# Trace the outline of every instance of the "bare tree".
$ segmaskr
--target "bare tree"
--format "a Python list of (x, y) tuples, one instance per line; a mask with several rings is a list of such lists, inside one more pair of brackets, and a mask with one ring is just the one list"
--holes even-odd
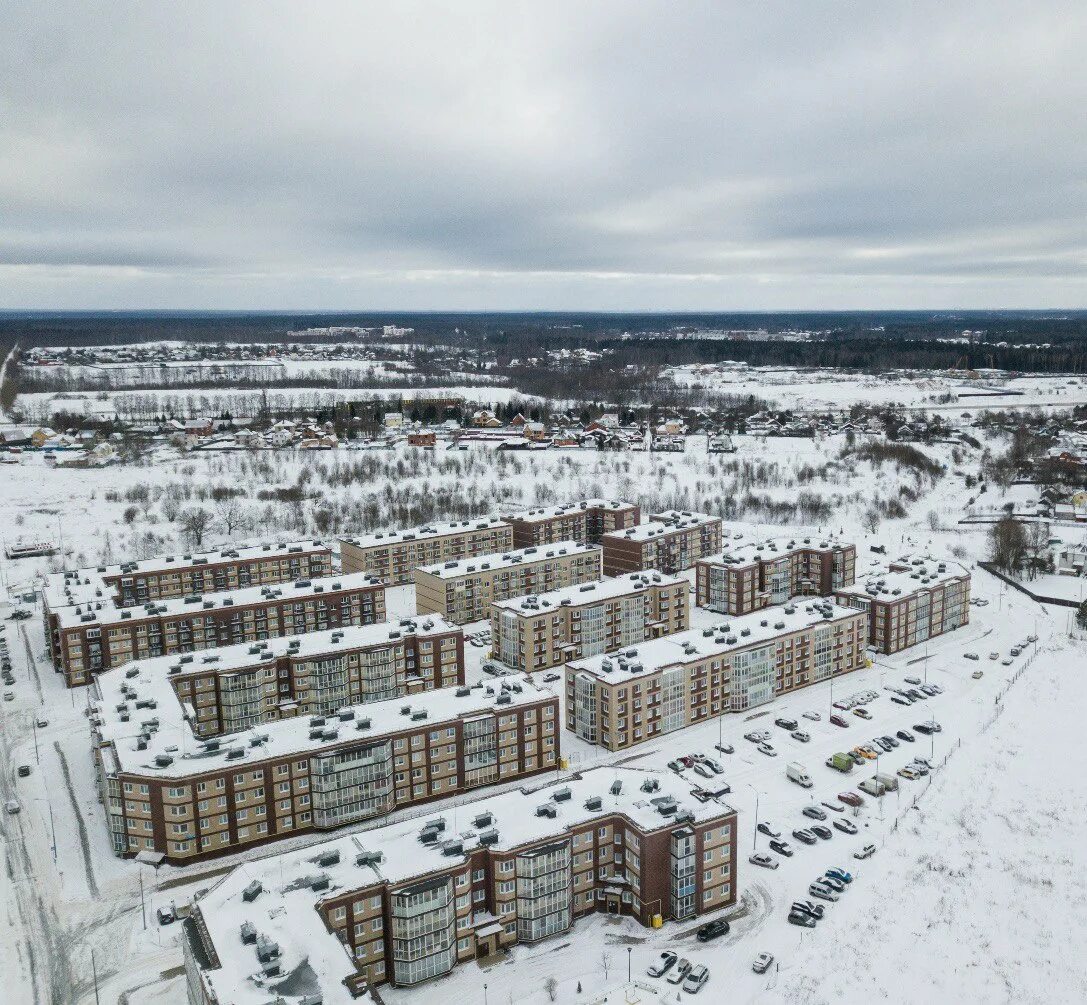
[(167, 494), (162, 500), (162, 511), (163, 515), (171, 524), (177, 520), (181, 510), (180, 502), (173, 494)]
[(608, 979), (611, 960), (611, 955), (606, 951), (602, 951), (600, 959), (601, 967), (603, 971), (605, 980)]
[(1051, 571), (1053, 566), (1052, 556), (1049, 547), (1049, 526), (1039, 521), (1032, 524), (1026, 534), (1025, 546), (1028, 577), (1033, 581), (1040, 573)]
[(248, 507), (241, 502), (237, 496), (229, 496), (218, 500), (215, 504), (215, 513), (219, 521), (225, 529), (227, 536), (232, 536), (236, 529), (243, 529), (248, 525), (251, 515)]
[(1021, 523), (1010, 517), (1003, 518), (992, 526), (989, 539), (991, 561), (1003, 572), (1010, 575), (1018, 573), (1023, 563), (1027, 547), (1026, 534)]
[(545, 982), (544, 987), (549, 996), (550, 1001), (554, 1002), (557, 1000), (558, 986), (558, 980), (553, 976), (549, 976)]
[(190, 542), (191, 546), (198, 548), (202, 546), (204, 537), (212, 524), (212, 514), (202, 507), (194, 506), (186, 509), (179, 515), (182, 528)]

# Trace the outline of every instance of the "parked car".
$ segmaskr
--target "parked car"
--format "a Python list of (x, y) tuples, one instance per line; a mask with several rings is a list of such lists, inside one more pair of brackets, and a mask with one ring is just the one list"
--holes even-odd
[(790, 732), (797, 729), (799, 724), (796, 720), (783, 717), (775, 718), (775, 725)]
[(781, 840), (770, 840), (769, 847), (775, 852), (785, 857), (793, 857), (794, 851), (787, 841)]
[(817, 878), (815, 882), (821, 883), (829, 887), (833, 890), (838, 893), (844, 892), (846, 884), (841, 880), (826, 873), (824, 876)]
[(809, 818), (821, 821), (828, 819), (825, 811), (814, 805), (808, 805), (802, 808), (802, 813)]
[(176, 914), (172, 905), (160, 907), (156, 910), (156, 915), (160, 925), (168, 925), (173, 923), (176, 919)]
[(780, 838), (780, 832), (773, 828), (769, 821), (760, 821), (757, 826), (757, 831), (771, 838)]
[(683, 982), (682, 986), (682, 990), (689, 994), (697, 994), (709, 980), (709, 971), (707, 967), (701, 964), (696, 966), (688, 973)]
[(847, 791), (838, 793), (837, 798), (849, 806), (858, 807), (863, 805), (864, 799), (855, 792)]
[(1000, 658), (998, 652), (989, 652), (989, 660), (996, 660)]
[(975, 680), (983, 678), (983, 673), (980, 669), (973, 672), (970, 676)]
[(788, 916), (788, 922), (799, 927), (812, 928), (816, 928), (816, 920), (810, 915), (792, 911)]
[(852, 710), (854, 715), (860, 718), (867, 720), (872, 718), (871, 714), (864, 707), (857, 707)]
[(899, 744), (898, 740), (894, 737), (889, 735), (885, 735), (881, 738), (885, 743), (889, 744), (892, 749), (897, 748)]
[(839, 898), (838, 894), (828, 886), (822, 883), (817, 883), (813, 882), (808, 889), (809, 895), (814, 897), (832, 902), (836, 902)]
[(716, 919), (697, 928), (697, 939), (701, 942), (707, 942), (728, 934), (730, 927), (729, 922), (723, 919)]
[(1013, 661), (1011, 658), (1006, 658), (1001, 661), (1003, 666), (1010, 666)]
[(774, 869), (779, 867), (777, 860), (768, 855), (761, 853), (755, 853), (749, 856), (749, 863), (763, 868)]
[(710, 768), (713, 773), (718, 774), (724, 774), (724, 767), (717, 761), (714, 759), (706, 757), (703, 762), (706, 766)]
[(906, 766), (917, 772), (918, 775), (923, 776), (928, 775), (930, 770), (926, 763), (923, 763), (919, 761), (915, 761)]
[(694, 758), (688, 755), (681, 755), (678, 759), (683, 766), (688, 769), (693, 767), (695, 763)]
[(916, 701), (927, 700), (928, 696), (918, 689), (916, 688), (912, 688), (907, 691), (908, 696)]
[(979, 655), (973, 652), (964, 653), (964, 658), (974, 661), (979, 661)]
[(811, 738), (809, 734), (801, 730), (795, 730), (789, 734), (792, 738), (800, 742), (805, 743), (809, 742)]
[(561, 675), (556, 673), (549, 673), (543, 676), (543, 681), (546, 683), (557, 681), (561, 679)]
[(861, 860), (869, 858), (876, 853), (876, 846), (873, 844), (867, 844), (860, 850), (854, 853), (854, 858)]
[(762, 754), (772, 757), (776, 757), (777, 753), (771, 744), (763, 742), (759, 745), (757, 749)]
[(674, 952), (667, 951), (660, 954), (660, 958), (647, 969), (647, 974), (652, 977), (659, 977), (666, 973), (677, 961), (678, 957)]
[(715, 744), (714, 746), (716, 750), (723, 754), (734, 754), (734, 747), (729, 744)]
[(911, 677), (904, 677), (905, 682), (914, 685), (918, 685), (922, 683), (921, 679), (915, 676)]
[(843, 805), (837, 802), (833, 802), (828, 800), (823, 800), (821, 804), (824, 807), (836, 813), (843, 813), (845, 809)]
[(934, 697), (939, 693), (934, 685), (922, 684), (920, 690), (929, 697)]
[(810, 830), (802, 828), (797, 828), (792, 832), (792, 836), (797, 840), (805, 844), (810, 845), (816, 844), (818, 839)]
[(757, 974), (764, 974), (774, 962), (774, 955), (765, 952), (757, 954), (752, 964), (753, 971)]
[(845, 720), (843, 716), (836, 714), (830, 716), (830, 722), (837, 726), (845, 728), (849, 725), (847, 720)]
[(896, 694), (891, 696), (891, 701), (899, 705), (908, 706), (912, 704), (912, 700)]
[(833, 820), (833, 826), (844, 833), (852, 835), (858, 833), (858, 830), (855, 824), (847, 818), (841, 818)]
[(867, 759), (863, 755), (856, 750), (852, 750), (846, 753), (855, 765), (863, 765)]
[(915, 742), (915, 739), (909, 731), (904, 729), (900, 729), (895, 734), (899, 739), (910, 743)]
[(813, 824), (809, 829), (821, 839), (826, 840), (830, 840), (833, 836), (833, 832), (827, 827), (821, 824)]
[(666, 980), (672, 984), (680, 984), (691, 969), (691, 962), (685, 958), (681, 958), (667, 975)]
[(672, 770), (678, 774), (682, 772), (683, 766), (677, 761), (670, 761), (667, 765), (668, 768)]
[(693, 767), (693, 771), (703, 777), (710, 778), (714, 778), (714, 772), (705, 764), (701, 762), (696, 762)]
[(840, 700), (833, 703), (833, 707), (842, 711), (846, 711), (851, 707), (849, 703), (842, 700)]
[(825, 905), (817, 903), (813, 901), (795, 901), (791, 906), (790, 910), (799, 913), (806, 914), (813, 918), (817, 921), (823, 919), (825, 912)]
[(764, 742), (769, 738), (769, 734), (765, 734), (761, 731), (753, 731), (744, 734), (744, 738), (754, 743), (758, 744)]
[(915, 780), (921, 777), (919, 772), (915, 769), (907, 765), (901, 768), (897, 772), (897, 774), (902, 777), (911, 780)]
[(914, 724), (914, 730), (923, 735), (931, 735), (936, 731), (927, 723)]
[(809, 711), (802, 713), (803, 717), (811, 721), (821, 721), (821, 713), (814, 711)]
[(27, 764), (18, 765), (17, 772), (18, 777), (23, 778), (28, 777), (31, 773), (31, 767)]
[(5, 809), (8, 814), (18, 814), (22, 808), (16, 799), (8, 799), (5, 804)]

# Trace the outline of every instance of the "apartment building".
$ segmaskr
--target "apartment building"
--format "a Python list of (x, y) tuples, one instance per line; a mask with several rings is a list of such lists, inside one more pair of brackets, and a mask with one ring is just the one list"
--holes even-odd
[(971, 577), (965, 568), (953, 562), (944, 562), (926, 557), (909, 556), (890, 563), (886, 569), (866, 574), (863, 582), (836, 591), (837, 603), (868, 612), (869, 644), (882, 654), (895, 653), (961, 627), (969, 622)]
[(476, 520), (431, 524), (406, 530), (380, 532), (360, 537), (340, 539), (341, 566), (344, 572), (366, 572), (392, 586), (412, 583), (416, 567), (498, 553), (514, 547), (513, 528), (505, 520), (482, 519)]
[(637, 525), (640, 520), (640, 509), (638, 505), (617, 500), (588, 499), (565, 505), (534, 509), (502, 517), (513, 527), (513, 547), (520, 548), (572, 540), (580, 544), (599, 544), (603, 534)]
[(641, 572), (552, 591), (544, 594), (517, 597), (491, 604), (492, 650), (494, 657), (506, 666), (526, 672), (543, 671), (571, 660), (613, 650), (688, 629), (689, 621), (689, 584), (685, 579), (652, 572)]
[(301, 541), (285, 544), (273, 544), (164, 557), (68, 571), (49, 575), (42, 591), (47, 643), (53, 664), (58, 662), (59, 640), (58, 612), (63, 609), (109, 601), (119, 608), (127, 608), (172, 598), (329, 576), (333, 574), (331, 549), (319, 541)]
[(341, 707), (332, 712), (265, 723), (244, 732), (200, 740), (168, 679), (142, 668), (134, 677), (126, 667), (98, 677), (92, 721), (100, 798), (105, 806), (112, 847), (116, 855), (158, 854), (177, 865), (307, 832), (332, 829), (488, 785), (513, 781), (558, 767), (561, 723), (557, 696), (520, 677), (507, 677), (500, 683), (426, 691), (410, 697)]
[(601, 576), (601, 548), (566, 541), (547, 546), (533, 547), (415, 569), (417, 613), (435, 613), (456, 624), (472, 623), (489, 617), (491, 603), (526, 594), (537, 594), (598, 580)]
[(118, 608), (109, 599), (57, 611), (58, 652), (56, 665), (70, 687), (87, 684), (94, 675), (129, 661), (354, 625), (364, 625), (385, 620), (384, 585), (366, 574), (357, 574), (169, 599), (131, 608)]
[(778, 695), (866, 667), (867, 613), (818, 600), (802, 605), (790, 604), (766, 613), (739, 616), (709, 628), (697, 629), (632, 646), (617, 653), (568, 662), (565, 670), (566, 727), (587, 742), (615, 751), (654, 739), (669, 732), (731, 712), (743, 712), (770, 702)]
[(335, 629), (216, 648), (199, 653), (181, 654), (133, 661), (120, 668), (127, 674), (167, 678), (196, 737), (205, 738), (233, 733), (299, 715), (326, 714), (348, 705), (389, 699), (442, 687), (452, 687), (464, 684), (464, 643), (462, 630), (433, 615), (422, 618)]
[(690, 512), (668, 511), (651, 515), (649, 522), (604, 534), (601, 538), (604, 575), (615, 576), (654, 568), (671, 576), (691, 567), (702, 557), (718, 553), (721, 549), (722, 531), (722, 519), (710, 515)]
[(692, 920), (734, 905), (737, 897), (737, 813), (724, 803), (696, 801), (682, 779), (619, 767), (593, 770), (541, 788), (492, 795), (427, 820), (409, 820), (244, 865), (196, 898), (182, 938), (190, 1003), (216, 1005), (248, 1001), (254, 985), (267, 986), (304, 970), (313, 976), (311, 993), (326, 1005), (348, 1001), (383, 983), (410, 987), (451, 972), (459, 963), (488, 958), (518, 943), (532, 944), (571, 932), (578, 920), (596, 912), (628, 916), (647, 927), (674, 920)]
[(734, 615), (746, 614), (802, 596), (832, 596), (838, 589), (852, 585), (855, 579), (856, 545), (827, 540), (782, 538), (744, 544), (727, 542), (724, 552), (700, 559), (696, 564), (696, 604), (715, 612)]

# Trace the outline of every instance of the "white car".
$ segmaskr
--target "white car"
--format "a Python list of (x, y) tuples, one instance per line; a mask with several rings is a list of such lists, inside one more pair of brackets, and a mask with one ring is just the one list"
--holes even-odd
[(876, 846), (873, 844), (867, 844), (860, 850), (854, 853), (854, 858), (860, 860), (867, 859), (876, 853)]
[(764, 974), (772, 965), (774, 961), (774, 955), (767, 953), (759, 953), (754, 960), (752, 966), (753, 971), (758, 974)]
[(701, 762), (695, 762), (693, 769), (699, 775), (706, 778), (714, 778), (714, 773), (708, 766)]
[(660, 977), (675, 964), (678, 958), (677, 954), (673, 952), (662, 952), (658, 961), (651, 965), (647, 970), (647, 974), (652, 977)]
[(807, 711), (802, 714), (802, 718), (803, 717), (811, 721), (821, 721), (821, 713), (814, 711)]
[(777, 752), (771, 744), (764, 742), (759, 745), (757, 750), (767, 756), (773, 757), (777, 757)]
[(779, 867), (779, 862), (768, 855), (760, 853), (756, 853), (749, 856), (749, 863), (765, 868), (776, 869)]
[(668, 974), (666, 978), (667, 982), (678, 985), (682, 982), (691, 969), (691, 963), (685, 958), (681, 958)]
[(682, 986), (682, 990), (690, 994), (697, 994), (707, 982), (709, 978), (709, 972), (706, 966), (700, 964), (694, 967), (688, 974), (684, 980)]

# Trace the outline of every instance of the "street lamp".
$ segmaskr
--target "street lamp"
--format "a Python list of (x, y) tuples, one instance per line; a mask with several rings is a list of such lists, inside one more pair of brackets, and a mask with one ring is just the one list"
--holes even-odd
[(755, 813), (755, 822), (753, 832), (753, 852), (757, 847), (757, 838), (759, 818), (759, 802), (760, 794), (751, 783), (745, 782), (745, 784), (752, 789), (756, 796)]
[(631, 970), (631, 961), (632, 947), (627, 946), (628, 958), (628, 983), (632, 981)]
[(52, 844), (52, 852), (55, 865), (57, 861), (57, 848), (54, 821), (51, 804), (47, 799), (40, 797), (35, 797), (35, 802), (46, 803), (48, 810)]

